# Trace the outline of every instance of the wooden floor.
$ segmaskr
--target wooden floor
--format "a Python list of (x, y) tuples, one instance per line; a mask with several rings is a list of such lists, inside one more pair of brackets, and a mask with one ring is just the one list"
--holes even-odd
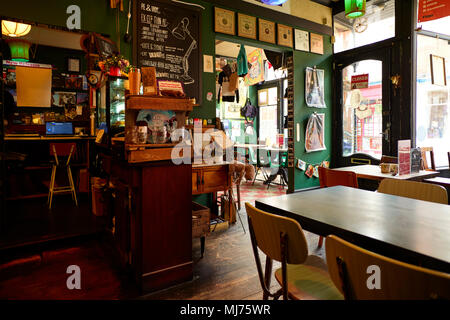
[[(239, 221), (226, 230), (212, 233), (206, 239), (206, 246), (204, 258), (200, 259), (200, 249), (199, 240), (193, 243), (194, 271), (194, 280), (180, 285), (141, 297), (141, 299), (173, 299), (216, 300), (262, 300), (262, 291), (259, 280), (248, 231), (247, 219), (244, 207), (241, 211), (241, 216), (244, 222), (246, 232), (245, 235)], [(324, 257), (324, 249), (317, 249), (318, 236), (305, 232), (308, 241), (310, 254), (314, 254)], [(277, 281), (273, 277), (272, 286), (273, 290), (279, 288)], [(265, 264), (265, 257), (261, 253), (261, 261)], [(274, 271), (279, 267), (279, 263), (274, 263)]]
[[(129, 274), (115, 262), (110, 236), (103, 234), (70, 241), (66, 243), (58, 241), (58, 246), (41, 248), (9, 263), (0, 264), (0, 299), (147, 299), (152, 300), (159, 299), (240, 300), (247, 299), (258, 300), (262, 298), (262, 291), (260, 286), (249, 236), (244, 204), (240, 214), (246, 231), (245, 235), (239, 220), (225, 230), (210, 233), (206, 240), (206, 248), (204, 257), (200, 259), (200, 239), (194, 239), (193, 244), (194, 276), (193, 280), (164, 290), (140, 296)], [(68, 290), (66, 284), (67, 277), (66, 268), (71, 264), (80, 266), (82, 273), (82, 290)], [(306, 232), (310, 254), (316, 254), (324, 258), (324, 249), (317, 250), (318, 236)], [(277, 282), (273, 278), (272, 289), (278, 288)], [(273, 188), (280, 188), (275, 185), (270, 192), (276, 192)], [(243, 203), (254, 199), (243, 199)], [(280, 265), (274, 264), (274, 270)], [(263, 255), (261, 261), (265, 262)]]

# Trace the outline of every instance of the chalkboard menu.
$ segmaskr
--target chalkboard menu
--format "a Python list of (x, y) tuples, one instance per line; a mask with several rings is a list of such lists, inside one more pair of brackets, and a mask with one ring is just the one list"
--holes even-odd
[(156, 68), (157, 78), (165, 80), (179, 81), (183, 83), (186, 96), (195, 98), (198, 104), (201, 100), (201, 71), (200, 26), (201, 13), (197, 8), (178, 5), (172, 2), (143, 0), (134, 1), (133, 14), (134, 19), (133, 36), (133, 45), (134, 63), (139, 67), (151, 66)]

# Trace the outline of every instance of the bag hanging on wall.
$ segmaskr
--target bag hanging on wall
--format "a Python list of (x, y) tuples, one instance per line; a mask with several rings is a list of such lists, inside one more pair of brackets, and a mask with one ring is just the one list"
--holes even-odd
[(251, 102), (250, 98), (247, 98), (245, 105), (241, 109), (241, 116), (244, 117), (245, 117), (246, 121), (249, 121), (249, 119), (253, 119), (256, 117), (257, 113), (257, 108), (251, 104)]

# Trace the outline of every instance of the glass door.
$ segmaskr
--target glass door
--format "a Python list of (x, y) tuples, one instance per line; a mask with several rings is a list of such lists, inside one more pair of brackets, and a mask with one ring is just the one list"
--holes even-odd
[(390, 116), (389, 89), (388, 50), (382, 50), (365, 55), (355, 55), (361, 59), (355, 59), (343, 57), (336, 59), (336, 73), (338, 80), (336, 89), (338, 106), (337, 111), (337, 128), (335, 143), (337, 152), (335, 154), (336, 159), (335, 164), (340, 167), (361, 164), (371, 164), (378, 163), (382, 155), (390, 155)]

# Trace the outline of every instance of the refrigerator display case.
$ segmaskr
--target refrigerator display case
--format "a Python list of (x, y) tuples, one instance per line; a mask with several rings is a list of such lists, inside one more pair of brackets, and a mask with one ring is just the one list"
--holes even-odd
[(125, 90), (127, 87), (128, 77), (118, 77), (108, 76), (105, 82), (97, 91), (97, 127), (104, 130), (105, 134), (108, 138), (108, 144), (111, 137), (122, 136), (125, 130)]

